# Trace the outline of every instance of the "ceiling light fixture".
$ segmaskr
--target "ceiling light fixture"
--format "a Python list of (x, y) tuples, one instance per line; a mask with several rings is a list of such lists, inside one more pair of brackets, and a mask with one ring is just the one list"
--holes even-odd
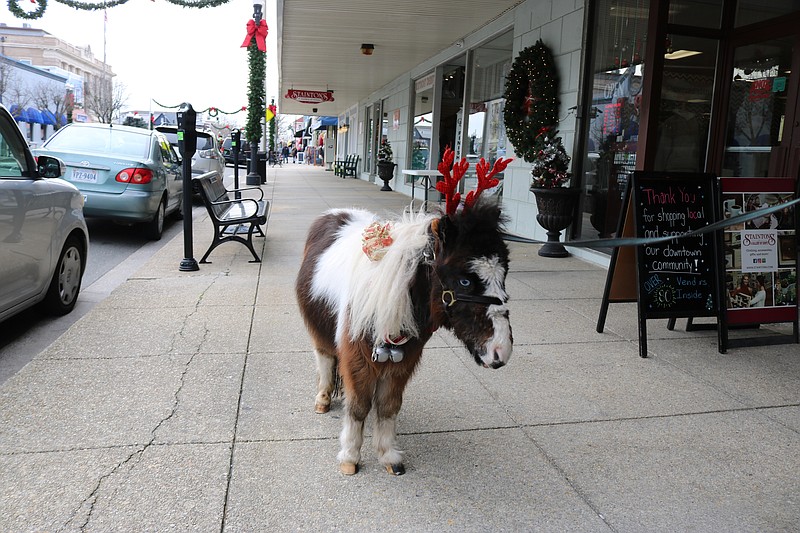
[(361, 44), (361, 48), (360, 49), (362, 54), (368, 56), (372, 55), (374, 50), (374, 44), (365, 43)]
[(700, 51), (686, 50), (681, 49), (664, 55), (665, 59), (672, 60), (676, 60), (685, 58), (690, 57), (696, 55), (703, 54)]

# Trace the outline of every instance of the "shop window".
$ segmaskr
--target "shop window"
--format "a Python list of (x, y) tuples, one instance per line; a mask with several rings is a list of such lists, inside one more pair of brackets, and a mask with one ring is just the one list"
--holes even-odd
[(429, 164), (433, 123), (433, 90), (435, 79), (435, 71), (415, 81), (415, 92), (414, 113), (412, 137), (411, 169), (427, 169)]
[(779, 2), (767, 2), (756, 0), (738, 0), (737, 5), (735, 23), (736, 27), (745, 26), (751, 24), (784, 16), (800, 11), (800, 0), (791, 0)]
[(780, 173), (780, 151), (776, 149), (782, 144), (786, 129), (787, 97), (789, 85), (794, 37), (786, 37), (743, 46), (735, 49), (727, 122), (724, 159), (721, 174), (725, 176), (757, 176), (762, 177)]
[(649, 2), (633, 0), (599, 0), (596, 4), (596, 20), (592, 32), (592, 56), (588, 67), (593, 74), (589, 82), (586, 106), (587, 112), (584, 129), (586, 151), (583, 155), (581, 183), (584, 188), (583, 218), (580, 222), (582, 238), (611, 237), (616, 230), (628, 177), (635, 167), (639, 132), (639, 116), (642, 105), (643, 66)]
[(669, 23), (674, 24), (715, 29), (719, 29), (721, 25), (723, 0), (671, 0), (669, 7)]
[(667, 43), (661, 88), (658, 135), (654, 171), (701, 172), (705, 169), (717, 51), (717, 40), (672, 35), (667, 37)]
[(491, 166), (497, 158), (507, 157), (508, 145), (503, 119), (504, 100), (502, 97), (504, 90), (506, 78), (511, 68), (513, 47), (513, 32), (509, 31), (473, 50), (472, 83), (467, 128), (467, 148), (462, 152), (472, 164), (484, 157)]

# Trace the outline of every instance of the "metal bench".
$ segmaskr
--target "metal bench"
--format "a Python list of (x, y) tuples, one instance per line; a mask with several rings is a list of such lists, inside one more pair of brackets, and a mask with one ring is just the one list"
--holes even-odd
[[(253, 262), (261, 262), (253, 246), (252, 239), (254, 233), (263, 237), (264, 233), (259, 226), (266, 225), (270, 203), (263, 199), (263, 191), (258, 187), (249, 187), (229, 190), (225, 188), (221, 178), (217, 172), (209, 172), (195, 179), (209, 215), (214, 225), (214, 235), (212, 243), (199, 263), (211, 263), (205, 260), (216, 247), (225, 242), (234, 241), (244, 244), (250, 251), (254, 258)], [(258, 191), (258, 198), (241, 198), (240, 194), (245, 191)], [(241, 228), (247, 231), (247, 240), (238, 234)]]
[(345, 165), (350, 164), (356, 156), (355, 154), (351, 154), (346, 156), (345, 160), (336, 160), (333, 166), (335, 176), (343, 176)]
[(356, 155), (350, 155), (345, 161), (342, 167), (341, 173), (339, 174), (343, 179), (349, 176), (356, 177), (356, 175), (359, 159), (360, 161), (360, 156)]

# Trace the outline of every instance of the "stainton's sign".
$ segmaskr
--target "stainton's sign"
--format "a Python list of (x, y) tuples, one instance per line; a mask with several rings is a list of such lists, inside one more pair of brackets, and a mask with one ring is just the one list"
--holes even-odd
[(323, 102), (334, 102), (333, 91), (322, 91), (300, 90), (289, 89), (284, 98), (295, 100), (302, 103), (315, 104)]

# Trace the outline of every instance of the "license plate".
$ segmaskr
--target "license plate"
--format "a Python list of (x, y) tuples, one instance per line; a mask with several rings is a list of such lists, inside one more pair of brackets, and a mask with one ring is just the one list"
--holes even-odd
[(72, 181), (95, 183), (97, 182), (97, 171), (93, 169), (80, 169), (74, 168), (72, 171), (72, 175), (71, 177)]

